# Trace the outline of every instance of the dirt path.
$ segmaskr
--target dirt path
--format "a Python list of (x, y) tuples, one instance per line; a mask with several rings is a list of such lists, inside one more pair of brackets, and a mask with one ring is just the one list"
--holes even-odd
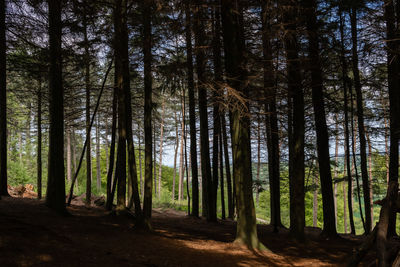
[(307, 229), (309, 239), (302, 245), (289, 238), (287, 230), (275, 235), (270, 227), (265, 225), (259, 226), (259, 235), (261, 240), (272, 252), (255, 252), (233, 244), (235, 229), (234, 222), (228, 221), (211, 224), (202, 219), (190, 218), (180, 211), (153, 209), (153, 226), (155, 231), (151, 233), (135, 230), (133, 222), (130, 218), (109, 216), (104, 210), (96, 208), (87, 209), (81, 206), (72, 206), (69, 210), (73, 216), (67, 217), (60, 216), (46, 208), (42, 201), (18, 198), (3, 198), (0, 202), (0, 266), (192, 266), (337, 266), (344, 262), (348, 251), (352, 250), (360, 241), (356, 239), (330, 240), (319, 240), (319, 229)]

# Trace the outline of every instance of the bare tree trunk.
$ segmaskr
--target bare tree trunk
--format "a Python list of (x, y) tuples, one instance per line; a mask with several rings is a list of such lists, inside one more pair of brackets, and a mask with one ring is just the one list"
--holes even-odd
[(67, 147), (67, 181), (70, 182), (71, 182), (72, 178), (71, 158), (71, 131), (69, 127), (66, 131)]
[(86, 6), (86, 2), (84, 2), (83, 28), (85, 53), (85, 76), (86, 98), (86, 110), (85, 108), (86, 114), (86, 137), (88, 141), (86, 148), (86, 170), (87, 174), (86, 179), (86, 205), (91, 205), (91, 182), (92, 178), (91, 155), (91, 144), (90, 121), (90, 94), (91, 90), (90, 73), (90, 62), (89, 45), (87, 29), (88, 28), (87, 21)]
[[(175, 195), (176, 179), (176, 166), (177, 156), (179, 147), (179, 143), (178, 124), (178, 117), (176, 113), (174, 113), (175, 123), (175, 130), (176, 128), (175, 135), (175, 148), (174, 159), (173, 176), (172, 195), (172, 201), (176, 200), (175, 199)], [(179, 193), (178, 196), (179, 198)]]
[(365, 131), (366, 135), (367, 142), (368, 146), (368, 163), (369, 181), (369, 186), (370, 184), (369, 193), (370, 198), (371, 216), (371, 221), (373, 224), (374, 220), (373, 201), (373, 183), (372, 162), (372, 144), (369, 135), (367, 131)]
[(181, 125), (181, 133), (180, 148), (180, 152), (179, 171), (178, 192), (178, 199), (179, 201), (183, 200), (183, 186), (184, 168), (184, 126), (184, 118), (182, 118)]
[(338, 133), (339, 129), (337, 119), (337, 115), (335, 120), (336, 124), (336, 131), (335, 150), (335, 156), (334, 175), (334, 195), (333, 193), (334, 201), (334, 205), (335, 223), (335, 227), (337, 227), (337, 190), (338, 184), (336, 180), (337, 180), (338, 172), (338, 167), (339, 161), (338, 157), (339, 149), (339, 137)]
[(224, 184), (224, 175), (223, 156), (223, 140), (222, 135), (220, 132), (219, 138), (220, 138), (219, 142), (219, 146), (220, 154), (219, 152), (220, 159), (219, 157), (220, 171), (220, 179), (221, 197), (221, 201), (222, 219), (224, 220), (226, 219), (225, 206), (225, 198), (224, 189), (225, 191)]
[(350, 13), (351, 25), (352, 47), (352, 61), (354, 80), (354, 86), (356, 93), (357, 109), (358, 125), (359, 137), (360, 141), (361, 171), (362, 180), (363, 184), (365, 217), (365, 223), (364, 228), (366, 234), (369, 234), (372, 229), (371, 214), (371, 204), (369, 191), (370, 189), (367, 166), (366, 145), (365, 135), (364, 128), (364, 113), (362, 89), (361, 85), (359, 72), (358, 65), (358, 58), (357, 43), (358, 39), (357, 34), (357, 11), (355, 7), (352, 7)]
[(165, 107), (165, 99), (163, 99), (162, 106), (162, 112), (161, 123), (160, 144), (160, 148), (159, 165), (158, 184), (158, 197), (160, 200), (161, 196), (162, 180), (162, 168), (163, 150), (163, 143), (164, 125)]
[(101, 189), (101, 165), (100, 142), (100, 124), (99, 115), (100, 117), (99, 112), (97, 116), (96, 135), (96, 170), (97, 186), (97, 190), (98, 194), (100, 193)]
[(62, 33), (61, 10), (62, 12), (61, 2), (56, 0), (48, 0), (49, 22), (50, 63), (49, 80), (49, 109), (50, 119), (48, 165), (48, 178), (46, 198), (46, 205), (60, 213), (65, 213), (65, 184), (64, 159), (64, 98), (62, 79), (62, 50), (61, 43)]
[(259, 192), (261, 187), (260, 180), (260, 176), (261, 158), (261, 141), (260, 122), (260, 116), (258, 113), (257, 118), (257, 164), (256, 179), (257, 183), (256, 194), (256, 202), (258, 206), (259, 204)]
[(313, 196), (313, 227), (317, 227), (318, 217), (318, 177), (317, 175), (313, 175), (313, 183), (314, 187)]
[(224, 151), (223, 151), (225, 163), (225, 169), (227, 184), (228, 204), (228, 218), (233, 219), (234, 215), (234, 205), (232, 187), (231, 173), (230, 166), (228, 147), (228, 141), (226, 129), (226, 125), (225, 112), (220, 112), (221, 118), (222, 134), (223, 142), (223, 147)]
[[(346, 194), (345, 181), (342, 182), (343, 198), (343, 215), (344, 227), (344, 231), (347, 235), (347, 207), (346, 203), (347, 201)], [(348, 161), (344, 160), (344, 171), (343, 176), (346, 176), (347, 174), (347, 162)], [(346, 150), (345, 148), (345, 153), (347, 153)], [(344, 156), (347, 157), (347, 155)]]
[(352, 90), (351, 89), (351, 85), (349, 79), (347, 75), (348, 71), (346, 59), (345, 55), (344, 32), (344, 23), (342, 15), (342, 8), (340, 5), (339, 9), (340, 27), (341, 49), (341, 54), (342, 76), (343, 87), (344, 97), (344, 106), (345, 126), (344, 124), (345, 132), (344, 130), (345, 138), (346, 164), (347, 168), (348, 193), (348, 201), (349, 217), (351, 232), (351, 234), (355, 234), (355, 228), (353, 214), (353, 193), (352, 195), (353, 182), (351, 170), (350, 157), (350, 139), (348, 111), (348, 89)]
[(37, 187), (38, 199), (42, 199), (42, 84), (41, 77), (39, 77), (38, 85), (37, 104)]
[(0, 3), (0, 196), (8, 196), (7, 184), (8, 180), (7, 175), (7, 114), (6, 79), (6, 48), (7, 50), (6, 41), (6, 25), (5, 21), (6, 5), (6, 0), (1, 0)]

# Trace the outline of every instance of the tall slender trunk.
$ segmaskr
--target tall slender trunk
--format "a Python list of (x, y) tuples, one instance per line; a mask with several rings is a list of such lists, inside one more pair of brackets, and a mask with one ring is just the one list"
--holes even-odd
[(203, 1), (199, 0), (195, 0), (194, 21), (195, 42), (196, 60), (196, 67), (198, 82), (198, 96), (200, 120), (200, 148), (202, 175), (203, 215), (206, 215), (208, 221), (216, 221), (216, 213), (213, 195), (213, 181), (211, 173), (210, 155), (209, 148), (209, 139), (207, 97), (207, 91), (206, 86), (207, 80), (205, 71), (206, 65), (205, 43), (206, 39), (204, 22), (206, 18)]
[(61, 213), (65, 213), (65, 194), (64, 159), (64, 109), (62, 75), (62, 55), (61, 41), (62, 35), (61, 6), (61, 2), (56, 0), (48, 0), (49, 22), (50, 63), (49, 80), (49, 112), (50, 118), (49, 141), (48, 164), (48, 175), (46, 201), (47, 206)]
[[(399, 104), (400, 100), (400, 79), (399, 75), (400, 67), (400, 60), (397, 53), (400, 47), (400, 20), (399, 16), (400, 14), (399, 1), (396, 1), (396, 9), (392, 1), (387, 0), (385, 3), (385, 15), (387, 30), (387, 58), (388, 80), (389, 97), (390, 111), (389, 115), (390, 127), (390, 144), (389, 175), (389, 180), (387, 196), (391, 201), (381, 209), (381, 210), (377, 240), (381, 240), (382, 246), (381, 253), (379, 253), (379, 257), (384, 261), (384, 255), (386, 243), (386, 235), (391, 236), (396, 235), (396, 212), (390, 207), (396, 200), (398, 185), (398, 180), (399, 176), (398, 172), (399, 164), (399, 135), (400, 125), (398, 115), (399, 117), (400, 108)], [(391, 187), (394, 193), (393, 196), (390, 191)]]
[(1, 0), (0, 3), (0, 195), (6, 196), (9, 195), (7, 189), (7, 117), (6, 84), (6, 25), (5, 20), (6, 4), (6, 0)]
[(117, 123), (118, 101), (118, 90), (117, 83), (115, 83), (115, 86), (113, 92), (112, 115), (111, 143), (109, 159), (109, 163), (107, 175), (107, 185), (106, 198), (107, 196), (106, 203), (106, 209), (111, 210), (114, 197), (112, 193), (112, 183), (113, 185), (112, 179), (114, 171), (115, 157), (115, 147), (116, 139)]
[(72, 176), (71, 155), (71, 131), (69, 127), (66, 131), (66, 137), (67, 143), (66, 147), (67, 153), (67, 181), (70, 182), (72, 181)]
[(174, 113), (175, 123), (175, 146), (174, 161), (173, 174), (172, 193), (172, 201), (176, 200), (175, 199), (176, 175), (177, 156), (179, 147), (179, 142), (178, 123), (178, 118), (176, 113)]
[(186, 25), (185, 29), (186, 39), (187, 61), (188, 75), (188, 85), (189, 107), (190, 140), (190, 149), (192, 181), (192, 215), (198, 218), (199, 214), (199, 182), (198, 175), (197, 152), (197, 143), (196, 126), (195, 97), (193, 61), (192, 42), (191, 12), (190, 8), (192, 0), (185, 0), (185, 21)]
[(390, 173), (389, 170), (389, 160), (390, 162), (389, 155), (389, 146), (388, 142), (389, 132), (389, 127), (387, 118), (385, 112), (384, 113), (383, 118), (384, 116), (384, 120), (385, 134), (384, 132), (385, 138), (385, 157), (386, 175), (386, 180), (388, 184), (389, 182)]
[(99, 115), (100, 117), (99, 112), (97, 116), (96, 135), (96, 174), (97, 186), (97, 190), (98, 194), (100, 193), (101, 189), (101, 165), (100, 142), (100, 122)]
[(222, 219), (224, 220), (226, 219), (225, 204), (225, 196), (224, 189), (225, 191), (224, 184), (224, 175), (223, 156), (223, 145), (222, 134), (220, 134), (219, 137), (219, 151), (220, 151), (219, 155), (220, 173), (220, 181), (221, 199), (221, 211)]
[(338, 184), (336, 180), (337, 180), (338, 176), (338, 171), (339, 157), (338, 152), (339, 154), (339, 135), (338, 133), (339, 129), (339, 125), (337, 119), (338, 119), (336, 114), (335, 122), (336, 124), (335, 134), (336, 132), (335, 149), (335, 156), (334, 175), (334, 192), (333, 196), (334, 200), (334, 207), (335, 223), (335, 227), (337, 227), (337, 217), (338, 215), (337, 210), (338, 212), (337, 205), (337, 194)]
[(37, 104), (37, 187), (38, 199), (42, 199), (42, 84), (41, 77), (39, 77), (38, 83)]
[(145, 0), (143, 3), (143, 43), (144, 65), (144, 109), (145, 155), (145, 185), (143, 206), (144, 216), (147, 226), (150, 226), (150, 222), (152, 206), (152, 189), (153, 185), (152, 180), (152, 134), (152, 56), (151, 52), (152, 44), (152, 28), (151, 23), (152, 11), (151, 0)]
[(158, 183), (158, 197), (160, 200), (161, 196), (162, 180), (162, 168), (163, 150), (163, 145), (164, 129), (164, 125), (165, 107), (165, 99), (163, 99), (162, 106), (162, 111), (161, 122), (160, 129), (161, 127), (160, 140), (160, 149), (159, 164)]
[(84, 41), (85, 57), (85, 81), (86, 103), (85, 113), (86, 115), (86, 136), (87, 140), (86, 153), (86, 205), (90, 205), (91, 201), (91, 182), (92, 178), (91, 155), (91, 144), (90, 121), (90, 95), (91, 91), (90, 72), (90, 59), (89, 46), (88, 35), (87, 28), (88, 30), (87, 17), (87, 3), (85, 0), (83, 4), (84, 5), (83, 26)]
[[(345, 181), (342, 182), (343, 198), (343, 215), (344, 231), (347, 235), (348, 226), (347, 225), (347, 207), (346, 203), (347, 201), (346, 194)], [(347, 162), (348, 161), (344, 160), (344, 169), (343, 176), (345, 177), (347, 174)], [(347, 153), (345, 148), (344, 147), (345, 153), (345, 154)], [(347, 157), (346, 154), (345, 157)]]
[(367, 165), (366, 146), (365, 132), (364, 121), (364, 114), (362, 89), (359, 72), (358, 65), (358, 52), (357, 45), (358, 41), (357, 32), (357, 12), (355, 7), (353, 7), (350, 12), (351, 24), (352, 48), (352, 64), (354, 79), (354, 87), (356, 92), (357, 106), (358, 128), (360, 143), (361, 169), (361, 174), (362, 178), (364, 203), (365, 215), (365, 233), (369, 234), (372, 229), (371, 214), (371, 206), (369, 190), (370, 190)]
[(332, 190), (332, 181), (329, 150), (329, 137), (328, 128), (326, 122), (322, 69), (320, 57), (318, 31), (319, 33), (319, 28), (316, 15), (317, 3), (315, 0), (304, 0), (304, 4), (307, 30), (309, 42), (309, 54), (311, 75), (312, 91), (312, 98), (316, 131), (317, 139), (317, 147), (320, 177), (323, 205), (323, 218), (324, 222), (322, 234), (331, 236), (337, 235), (336, 228), (336, 218), (334, 196)]
[(140, 181), (140, 189), (142, 200), (144, 196), (144, 189), (143, 178), (142, 161), (142, 155), (141, 138), (141, 134), (138, 126), (138, 132), (139, 130), (138, 137), (139, 155), (139, 163)]
[(351, 87), (351, 84), (349, 82), (348, 71), (345, 52), (344, 31), (344, 23), (342, 15), (342, 9), (341, 5), (339, 9), (340, 27), (341, 49), (341, 53), (340, 57), (342, 68), (342, 77), (344, 96), (344, 102), (345, 130), (344, 135), (345, 133), (345, 140), (346, 160), (347, 171), (348, 191), (348, 201), (349, 217), (351, 232), (351, 234), (355, 234), (355, 228), (353, 214), (353, 207), (352, 186), (353, 188), (352, 182), (352, 178), (350, 160), (350, 146), (348, 109), (348, 87)]
[(233, 219), (234, 217), (234, 204), (233, 200), (232, 183), (230, 165), (228, 147), (228, 141), (226, 129), (226, 125), (225, 112), (222, 112), (221, 114), (220, 112), (221, 118), (222, 135), (223, 141), (223, 150), (225, 165), (225, 169), (227, 184), (228, 205), (228, 218)]
[(315, 173), (315, 175), (313, 175), (313, 183), (314, 187), (313, 196), (313, 227), (317, 227), (318, 221), (318, 177)]
[[(156, 134), (154, 130), (153, 133), (153, 166), (153, 174), (154, 182), (153, 180), (154, 190), (154, 195), (158, 196), (157, 195), (157, 180), (156, 163), (157, 163), (156, 160), (157, 157), (156, 152), (157, 141), (156, 140)], [(155, 127), (154, 128), (155, 130)]]
[(183, 200), (183, 185), (184, 167), (184, 132), (183, 134), (184, 124), (183, 119), (182, 117), (181, 126), (181, 131), (180, 146), (180, 150), (179, 171), (178, 190), (178, 199), (179, 201)]
[(369, 182), (370, 187), (369, 190), (368, 194), (369, 193), (371, 212), (371, 222), (373, 225), (374, 221), (373, 202), (373, 183), (372, 162), (372, 144), (369, 135), (367, 131), (365, 131), (368, 147), (368, 164)]
[[(236, 238), (235, 242), (241, 243), (250, 248), (261, 248), (263, 247), (258, 238), (256, 224), (256, 217), (254, 203), (252, 193), (252, 180), (250, 144), (250, 134), (249, 136), (250, 122), (249, 117), (244, 112), (249, 109), (248, 103), (239, 103), (236, 99), (235, 103), (236, 108), (232, 108), (232, 120), (233, 124), (231, 124), (232, 134), (234, 176), (236, 191), (236, 199), (238, 216), (237, 225)], [(221, 8), (225, 57), (225, 63), (227, 82), (231, 88), (244, 96), (245, 98), (249, 96), (249, 89), (247, 85), (248, 80), (245, 63), (244, 44), (243, 23), (241, 23), (241, 9), (239, 1), (221, 0)], [(243, 107), (239, 109), (236, 105)]]
[(286, 32), (284, 42), (286, 53), (288, 84), (289, 97), (293, 103), (292, 117), (292, 121), (289, 120), (289, 127), (292, 127), (292, 132), (290, 135), (289, 156), (291, 159), (289, 164), (292, 166), (289, 171), (290, 181), (289, 180), (290, 194), (290, 233), (297, 239), (304, 240), (305, 214), (305, 206), (304, 199), (305, 195), (304, 182), (304, 135), (305, 129), (304, 106), (304, 100), (303, 89), (301, 83), (300, 63), (298, 54), (299, 48), (296, 33), (297, 26), (295, 21), (296, 15), (297, 3), (291, 0), (284, 0), (281, 5), (284, 7), (283, 17), (283, 21)]
[(257, 117), (257, 160), (256, 179), (257, 183), (256, 194), (256, 202), (258, 206), (259, 204), (259, 194), (261, 186), (260, 182), (260, 178), (261, 160), (261, 142), (260, 123), (260, 116), (258, 112)]
[(264, 109), (266, 113), (266, 131), (268, 155), (268, 168), (270, 188), (270, 197), (271, 223), (274, 228), (274, 232), (278, 232), (278, 227), (282, 226), (280, 212), (280, 186), (279, 137), (278, 123), (276, 107), (276, 86), (274, 81), (275, 77), (273, 70), (273, 61), (271, 41), (272, 37), (271, 24), (272, 19), (271, 15), (272, 4), (272, 0), (262, 0), (262, 30), (263, 34), (262, 37), (263, 41), (264, 77), (264, 92), (265, 98)]

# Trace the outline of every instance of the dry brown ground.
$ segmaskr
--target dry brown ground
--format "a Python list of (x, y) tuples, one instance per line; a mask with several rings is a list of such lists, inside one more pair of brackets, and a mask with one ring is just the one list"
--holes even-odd
[(150, 233), (135, 229), (132, 219), (125, 217), (117, 217), (109, 215), (103, 209), (80, 206), (73, 206), (68, 209), (72, 216), (66, 217), (61, 216), (48, 209), (42, 201), (24, 198), (4, 198), (0, 199), (0, 266), (167, 266), (329, 266), (340, 266), (348, 257), (348, 253), (361, 242), (358, 238), (346, 236), (346, 238), (337, 240), (324, 240), (319, 238), (319, 229), (307, 228), (307, 241), (299, 244), (290, 238), (286, 229), (275, 235), (268, 225), (259, 225), (259, 234), (261, 241), (273, 252), (260, 252), (252, 251), (234, 244), (235, 223), (231, 221), (208, 223), (203, 219), (195, 219), (177, 211), (154, 209), (152, 223), (155, 231)]

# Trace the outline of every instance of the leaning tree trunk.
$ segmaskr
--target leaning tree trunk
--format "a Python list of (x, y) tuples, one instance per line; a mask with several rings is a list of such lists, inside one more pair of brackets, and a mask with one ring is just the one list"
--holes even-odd
[(361, 169), (361, 173), (363, 185), (364, 206), (365, 212), (365, 233), (369, 234), (372, 228), (371, 215), (371, 208), (369, 190), (369, 182), (367, 164), (366, 147), (366, 143), (364, 125), (364, 114), (362, 90), (358, 66), (357, 35), (357, 14), (356, 8), (353, 7), (350, 12), (351, 24), (352, 48), (352, 64), (354, 79), (354, 87), (356, 92), (357, 106), (358, 127), (360, 143)]
[[(255, 209), (252, 193), (251, 153), (249, 153), (250, 137), (249, 133), (250, 123), (247, 112), (249, 107), (248, 103), (244, 104), (238, 102), (238, 100), (232, 100), (235, 101), (232, 111), (232, 134), (233, 160), (237, 207), (238, 215), (236, 237), (236, 242), (244, 244), (250, 248), (262, 248), (263, 246), (259, 241), (257, 234)], [(248, 96), (247, 77), (244, 65), (245, 61), (243, 41), (243, 24), (240, 23), (240, 12), (239, 1), (221, 0), (221, 8), (225, 57), (225, 62), (227, 81), (231, 88), (246, 97)]]
[[(322, 235), (337, 236), (335, 221), (335, 211), (332, 187), (332, 181), (329, 150), (329, 135), (326, 120), (323, 87), (322, 66), (321, 66), (318, 35), (319, 28), (318, 28), (316, 12), (317, 4), (315, 0), (304, 0), (304, 4), (307, 30), (309, 39), (309, 53), (311, 74), (312, 92), (312, 98), (316, 131), (317, 139), (317, 147), (320, 177), (323, 205), (323, 218), (324, 222)], [(297, 111), (294, 113), (296, 117)]]
[(46, 205), (55, 210), (62, 213), (66, 212), (65, 205), (64, 150), (64, 115), (62, 73), (62, 60), (61, 56), (62, 52), (61, 43), (62, 32), (61, 11), (61, 2), (57, 0), (48, 0), (49, 20), (49, 32), (50, 54), (49, 89), (49, 108), (50, 126), (49, 131), (48, 174), (48, 178), (46, 200)]
[(5, 0), (1, 0), (0, 3), (0, 195), (6, 196), (8, 195), (7, 186), (7, 125), (6, 88), (6, 29), (5, 18), (6, 4)]

